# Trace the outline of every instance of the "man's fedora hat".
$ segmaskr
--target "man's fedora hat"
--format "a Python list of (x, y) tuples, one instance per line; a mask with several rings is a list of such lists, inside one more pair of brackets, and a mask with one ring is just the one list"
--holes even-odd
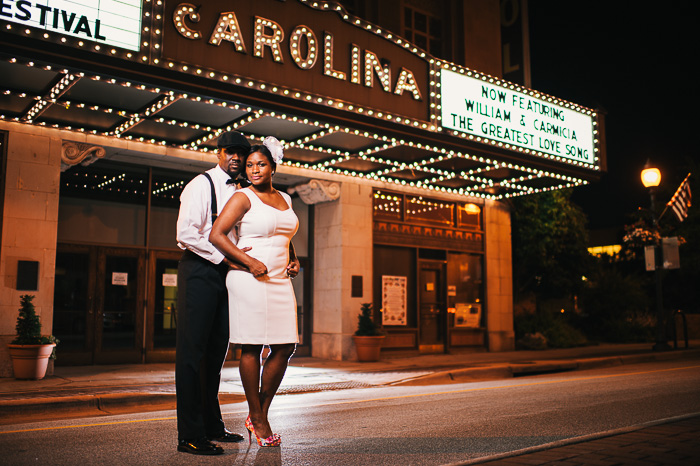
[(250, 144), (244, 136), (238, 132), (234, 131), (229, 131), (221, 134), (218, 139), (217, 144), (217, 148), (241, 147), (246, 149), (250, 149)]

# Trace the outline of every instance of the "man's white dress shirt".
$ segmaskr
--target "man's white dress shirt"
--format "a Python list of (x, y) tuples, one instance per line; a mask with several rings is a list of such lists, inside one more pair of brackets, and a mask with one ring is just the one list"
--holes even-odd
[[(212, 220), (211, 185), (204, 175), (199, 175), (189, 182), (184, 189), (180, 197), (181, 202), (177, 224), (177, 231), (176, 238), (180, 249), (187, 249), (215, 264), (221, 263), (225, 256), (209, 242), (209, 236), (212, 226)], [(226, 204), (236, 191), (235, 184), (226, 184), (230, 177), (218, 164), (206, 172), (211, 176), (217, 199), (217, 214), (220, 214)], [(236, 244), (235, 232), (231, 231), (228, 236)]]

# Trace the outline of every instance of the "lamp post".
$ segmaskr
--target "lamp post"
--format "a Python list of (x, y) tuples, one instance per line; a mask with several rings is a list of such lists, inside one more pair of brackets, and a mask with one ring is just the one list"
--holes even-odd
[[(654, 243), (654, 267), (656, 312), (657, 318), (656, 339), (652, 350), (659, 351), (663, 351), (671, 349), (667, 341), (664, 324), (664, 318), (661, 275), (660, 270), (663, 266), (663, 255), (661, 245)], [(642, 184), (649, 190), (651, 203), (652, 228), (654, 232), (659, 232), (658, 221), (656, 214), (655, 195), (655, 188), (660, 184), (661, 174), (658, 168), (652, 167), (651, 163), (647, 160), (644, 168), (641, 173)]]

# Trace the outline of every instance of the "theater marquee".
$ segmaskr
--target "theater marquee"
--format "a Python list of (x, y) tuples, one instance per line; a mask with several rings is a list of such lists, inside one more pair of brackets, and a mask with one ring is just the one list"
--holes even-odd
[(22, 0), (0, 0), (0, 19), (24, 26), (72, 37), (93, 43), (122, 48), (133, 51), (139, 51), (140, 47), (142, 8), (142, 0), (107, 0), (93, 1), (45, 0), (41, 2), (33, 2)]
[[(245, 132), (247, 125), (268, 117), (300, 123), (304, 129), (281, 137), (296, 146), (298, 166), (415, 186), (462, 194), (509, 197), (557, 187), (581, 184), (605, 167), (603, 117), (592, 110), (437, 58), (384, 28), (348, 14), (338, 2), (317, 0), (189, 0), (44, 0), (40, 2), (0, 0), (0, 36), (13, 35), (7, 42), (41, 49), (45, 42), (61, 45), (74, 63), (43, 97), (37, 94), (23, 117), (27, 122), (56, 116), (50, 108), (63, 98), (61, 115), (78, 110), (65, 98), (78, 80), (121, 81), (118, 85), (128, 88), (144, 77), (141, 88), (160, 97), (128, 114), (120, 101), (107, 111), (105, 126), (115, 138), (133, 137), (166, 145), (179, 145), (190, 150), (209, 150), (221, 131), (234, 128)], [(180, 120), (165, 117), (186, 100), (207, 100), (213, 109), (228, 108), (233, 111), (223, 122), (208, 117), (181, 115)], [(34, 67), (35, 60), (20, 55), (8, 58)], [(89, 79), (78, 69), (102, 68)], [(341, 144), (332, 136), (348, 135)], [(184, 129), (182, 135), (173, 129), (180, 124)], [(38, 65), (50, 71), (52, 63)]]
[(558, 158), (562, 158), (588, 165), (596, 164), (596, 122), (592, 112), (569, 103), (561, 103), (553, 98), (538, 98), (536, 92), (517, 88), (509, 83), (498, 83), (490, 76), (475, 77), (478, 73), (468, 74), (442, 69), (440, 82), (441, 106), (441, 121), (443, 127), (482, 138)]

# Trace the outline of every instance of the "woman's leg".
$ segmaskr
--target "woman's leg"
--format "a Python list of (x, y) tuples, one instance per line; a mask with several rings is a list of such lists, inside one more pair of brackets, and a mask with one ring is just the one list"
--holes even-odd
[(260, 405), (266, 421), (272, 400), (280, 385), (287, 368), (289, 360), (294, 353), (297, 344), (290, 344), (270, 345), (270, 353), (266, 359), (262, 372), (260, 394)]
[[(267, 424), (266, 416), (263, 412), (260, 401), (260, 384), (262, 345), (242, 345), (241, 352), (241, 357), (239, 363), (239, 372), (249, 409), (249, 413), (251, 420), (256, 428), (256, 433), (261, 437), (265, 432), (262, 425)], [(264, 438), (272, 434), (267, 434)], [(268, 424), (267, 429), (270, 429)]]

